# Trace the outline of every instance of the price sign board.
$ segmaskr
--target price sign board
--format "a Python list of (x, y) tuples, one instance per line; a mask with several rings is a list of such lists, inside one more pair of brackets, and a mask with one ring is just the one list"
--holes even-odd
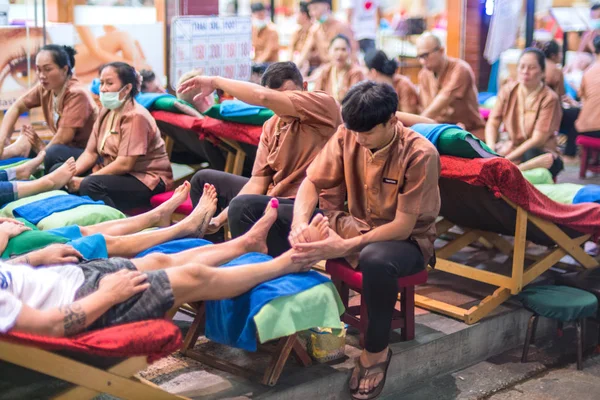
[(171, 43), (171, 62), (170, 83), (175, 86), (183, 74), (194, 69), (201, 69), (205, 75), (211, 75), (246, 81), (250, 79), (251, 69), (251, 21), (249, 17), (233, 17), (192, 16), (188, 17), (175, 17), (172, 22)]

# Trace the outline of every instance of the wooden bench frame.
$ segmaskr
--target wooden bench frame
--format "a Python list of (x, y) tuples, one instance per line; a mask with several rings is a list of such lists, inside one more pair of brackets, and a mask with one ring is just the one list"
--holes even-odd
[(271, 354), (269, 364), (265, 371), (262, 374), (258, 371), (248, 368), (242, 367), (226, 360), (224, 360), (194, 349), (194, 347), (201, 333), (204, 329), (205, 321), (205, 310), (203, 302), (198, 302), (188, 305), (197, 311), (180, 351), (183, 355), (191, 358), (213, 368), (221, 370), (239, 376), (258, 381), (264, 385), (271, 386), (275, 386), (289, 357), (293, 356), (300, 365), (306, 367), (312, 365), (312, 360), (300, 342), (296, 333), (295, 334), (276, 340), (272, 344), (260, 345), (259, 349)]
[(77, 385), (52, 398), (59, 400), (92, 399), (103, 392), (122, 399), (141, 399), (172, 400), (185, 398), (165, 391), (156, 385), (136, 375), (140, 371), (144, 370), (148, 365), (146, 356), (139, 356), (128, 358), (105, 370), (97, 368), (50, 351), (43, 350), (35, 347), (0, 340), (0, 360), (1, 360)]
[[(474, 229), (465, 229), (463, 233), (440, 249), (436, 251), (437, 261), (434, 269), (498, 287), (492, 294), (487, 296), (479, 304), (466, 309), (427, 297), (419, 294), (415, 294), (415, 304), (419, 307), (432, 311), (444, 314), (463, 321), (469, 325), (477, 322), (489, 314), (513, 295), (519, 294), (524, 286), (530, 283), (557, 263), (566, 255), (570, 255), (585, 268), (597, 267), (600, 263), (592, 257), (585, 253), (581, 246), (590, 239), (591, 235), (585, 233), (572, 239), (555, 224), (533, 215), (515, 204), (503, 196), (504, 200), (516, 210), (516, 223), (514, 235), (514, 245), (496, 233)], [(478, 240), (496, 248), (501, 252), (512, 257), (512, 271), (510, 276), (503, 275), (450, 261), (449, 257)], [(526, 254), (527, 241), (527, 227), (528, 222), (533, 224), (557, 244), (544, 254), (540, 256), (534, 256)], [(443, 218), (436, 226), (438, 237), (457, 225)], [(525, 268), (525, 258), (536, 261), (530, 266)]]

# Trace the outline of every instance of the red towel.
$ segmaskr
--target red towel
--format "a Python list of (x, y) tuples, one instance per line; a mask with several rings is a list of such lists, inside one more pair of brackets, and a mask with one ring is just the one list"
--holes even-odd
[(510, 161), (500, 157), (485, 159), (467, 159), (449, 156), (441, 156), (442, 169), (441, 176), (445, 178), (456, 179), (477, 186), (484, 186), (490, 189), (497, 198), (503, 195), (514, 203), (536, 216), (557, 224), (565, 226), (582, 233), (591, 234), (596, 242), (600, 237), (600, 204), (586, 203), (571, 205), (557, 203), (540, 192), (524, 178), (520, 170)]
[(115, 326), (99, 330), (85, 332), (72, 337), (64, 338), (49, 337), (15, 332), (0, 336), (0, 340), (31, 346), (50, 351), (67, 350), (105, 357), (126, 358), (136, 356), (147, 356), (149, 364), (178, 350), (182, 343), (182, 337), (179, 328), (169, 321), (163, 320), (149, 320)]

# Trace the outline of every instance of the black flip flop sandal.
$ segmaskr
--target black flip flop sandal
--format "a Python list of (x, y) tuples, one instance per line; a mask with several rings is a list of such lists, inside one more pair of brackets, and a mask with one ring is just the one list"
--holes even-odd
[[(360, 358), (357, 360), (356, 367), (359, 368), (358, 383), (358, 387), (356, 390), (350, 389), (353, 400), (371, 400), (377, 398), (383, 390), (386, 381), (388, 368), (391, 361), (392, 355), (392, 350), (388, 348), (388, 352), (386, 361), (376, 364), (368, 368), (364, 367), (360, 362)], [(360, 381), (369, 376), (379, 374), (383, 374), (383, 378), (379, 384), (371, 391), (366, 393), (362, 393), (359, 391), (360, 385)], [(367, 397), (358, 397), (355, 395), (367, 395)]]

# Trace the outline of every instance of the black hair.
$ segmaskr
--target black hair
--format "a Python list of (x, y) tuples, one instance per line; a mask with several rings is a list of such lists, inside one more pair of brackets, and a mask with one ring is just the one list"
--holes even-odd
[(111, 62), (103, 66), (101, 70), (103, 70), (109, 67), (114, 68), (121, 82), (123, 87), (128, 84), (132, 84), (132, 88), (130, 94), (133, 99), (139, 92), (138, 81), (138, 75), (135, 69), (130, 65), (126, 63), (122, 62)]
[(395, 59), (389, 59), (385, 53), (381, 50), (371, 49), (373, 50), (368, 51), (364, 58), (366, 66), (370, 69), (374, 69), (378, 72), (387, 76), (392, 77), (395, 73), (398, 67), (398, 65)]
[(591, 11), (595, 11), (600, 9), (600, 3), (596, 3), (591, 6)]
[(305, 14), (309, 19), (310, 17), (308, 6), (308, 2), (301, 1), (299, 4), (299, 12)]
[(593, 40), (593, 45), (595, 50), (595, 54), (600, 54), (600, 36), (596, 36)]
[(519, 58), (519, 61), (524, 55), (528, 54), (532, 54), (535, 55), (542, 71), (543, 72), (545, 72), (545, 56), (543, 52), (540, 49), (532, 47), (531, 47), (524, 49), (524, 50)]
[(301, 87), (303, 86), (303, 77), (295, 63), (287, 61), (289, 62), (275, 62), (268, 67), (261, 78), (261, 85), (273, 89), (278, 89), (288, 80), (293, 81), (296, 86)]
[(371, 81), (364, 81), (356, 84), (350, 89), (342, 101), (342, 115), (344, 123), (347, 129), (357, 132), (364, 132), (369, 131), (378, 125), (387, 123), (397, 110), (398, 104), (398, 96), (396, 92), (390, 85), (378, 83)]
[(266, 9), (265, 5), (261, 2), (256, 2), (258, 3), (252, 3), (250, 7), (251, 8), (251, 12), (254, 13), (262, 11), (265, 11)]
[(560, 53), (560, 46), (554, 39), (543, 44), (542, 49), (541, 49), (543, 52), (546, 58), (550, 58)]
[(331, 0), (312, 0), (308, 2), (310, 3), (309, 4), (321, 3), (325, 3), (329, 5), (331, 9), (332, 4)]
[(69, 76), (73, 74), (73, 69), (75, 66), (75, 57), (76, 52), (74, 48), (70, 46), (58, 45), (54, 44), (50, 44), (42, 47), (39, 51), (49, 51), (52, 55), (53, 62), (61, 68), (68, 66), (67, 72)]
[(139, 72), (142, 78), (141, 91), (144, 92), (146, 91), (148, 83), (154, 81), (156, 78), (154, 71), (143, 69)]
[(329, 47), (331, 47), (336, 40), (341, 39), (346, 42), (347, 46), (350, 48), (352, 47), (350, 41), (350, 40), (347, 36), (342, 34), (337, 34), (330, 42)]

